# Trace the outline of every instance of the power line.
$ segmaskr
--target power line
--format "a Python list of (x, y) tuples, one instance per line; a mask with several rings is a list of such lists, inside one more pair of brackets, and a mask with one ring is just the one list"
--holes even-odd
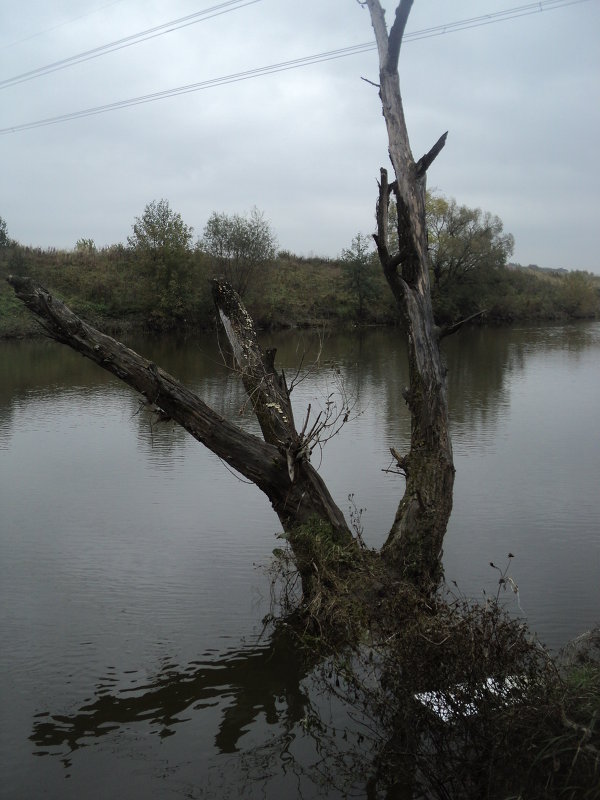
[(15, 126), (8, 128), (0, 129), (0, 135), (58, 123), (70, 120), (99, 114), (118, 109), (132, 106), (228, 84), (266, 75), (284, 71), (374, 50), (376, 45), (372, 41), (362, 44), (265, 66), (178, 87), (86, 109)]
[[(0, 81), (0, 90), (94, 59), (212, 18), (261, 1), (261, 0), (227, 0), (226, 2), (130, 35), (117, 40)], [(588, 0), (540, 0), (529, 4), (437, 26), (406, 34), (404, 40), (424, 38), (428, 36), (435, 36), (514, 18), (581, 2)]]
[(53, 31), (99, 12), (114, 5), (117, 5), (125, 0), (112, 0), (112, 1), (100, 7), (62, 22), (50, 27), (24, 37), (21, 39), (2, 45), (0, 49), (5, 50), (32, 39)]
[[(376, 49), (375, 42), (366, 42), (360, 44), (277, 63), (223, 76), (94, 107), (0, 129), (0, 135), (4, 135), (46, 126), (142, 104), (250, 79), (368, 52)], [(588, 0), (542, 0), (537, 2), (494, 13), (437, 26), (405, 34), (404, 41), (415, 41), (462, 30), (467, 30), (502, 21), (514, 19), (540, 12), (588, 2)]]
[(471, 18), (441, 25), (415, 32), (405, 34), (403, 41), (409, 40), (413, 38), (418, 39), (442, 35), (446, 33), (455, 32), (485, 25), (535, 14), (585, 2), (589, 0), (538, 0), (524, 5)]
[(228, 0), (217, 5), (128, 36), (52, 63), (0, 81), (0, 90), (73, 66), (175, 31), (262, 1), (260, 0)]

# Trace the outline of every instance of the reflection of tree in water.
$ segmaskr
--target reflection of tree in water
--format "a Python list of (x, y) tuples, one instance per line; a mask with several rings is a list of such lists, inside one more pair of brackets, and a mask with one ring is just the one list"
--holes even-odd
[(166, 663), (154, 680), (144, 686), (110, 692), (109, 685), (114, 678), (102, 679), (96, 690), (95, 698), (70, 716), (44, 712), (36, 715), (30, 740), (41, 748), (61, 748), (65, 745), (72, 751), (90, 744), (96, 739), (122, 727), (140, 723), (148, 724), (154, 733), (164, 738), (175, 733), (174, 726), (179, 723), (181, 714), (213, 706), (218, 702), (228, 703), (222, 713), (221, 722), (215, 736), (215, 747), (219, 753), (234, 753), (238, 748), (238, 741), (263, 712), (268, 724), (280, 723), (288, 731), (306, 716), (309, 700), (300, 683), (307, 675), (307, 667), (300, 653), (295, 652), (292, 639), (283, 632), (276, 631), (268, 644), (230, 652), (221, 657), (191, 663), (184, 669)]
[[(587, 323), (580, 324), (532, 326), (505, 328), (472, 327), (444, 340), (443, 349), (448, 368), (448, 387), (452, 427), (457, 442), (493, 439), (498, 422), (509, 402), (510, 381), (525, 369), (528, 359), (566, 350), (570, 355), (579, 354), (598, 342), (598, 328)], [(410, 418), (403, 395), (408, 373), (405, 350), (401, 331), (387, 328), (321, 334), (313, 331), (294, 331), (264, 335), (264, 347), (277, 347), (277, 360), (290, 378), (301, 361), (308, 374), (307, 382), (299, 390), (301, 394), (309, 390), (316, 396), (332, 364), (340, 368), (348, 395), (356, 401), (356, 409), (385, 420), (385, 439), (402, 450), (407, 444), (410, 434)], [(225, 416), (243, 407), (244, 395), (231, 379), (227, 383), (206, 381), (210, 399)], [(320, 364), (310, 369), (317, 356)], [(204, 386), (200, 394), (207, 396)]]
[(505, 332), (486, 328), (479, 328), (461, 332), (457, 337), (449, 339), (445, 344), (445, 354), (448, 367), (448, 389), (453, 433), (459, 442), (462, 435), (471, 436), (476, 428), (485, 429), (487, 436), (492, 436), (501, 408), (506, 406), (508, 399), (505, 377), (511, 361), (511, 349), (509, 339)]
[(587, 348), (598, 344), (598, 331), (588, 324), (549, 325), (505, 328), (473, 328), (447, 340), (444, 344), (448, 368), (448, 387), (452, 427), (459, 437), (461, 430), (470, 431), (469, 436), (474, 438), (473, 427), (478, 426), (490, 435), (501, 411), (509, 402), (509, 382), (525, 370), (529, 360), (537, 356), (546, 356), (553, 352), (568, 352), (569, 357), (581, 355)]
[[(448, 382), (452, 424), (458, 434), (464, 426), (492, 426), (507, 398), (506, 377), (523, 369), (528, 357), (564, 350), (572, 357), (579, 357), (587, 348), (598, 344), (598, 326), (574, 323), (554, 326), (528, 326), (508, 328), (471, 328), (444, 342), (448, 371)], [(385, 329), (323, 334), (317, 332), (295, 331), (264, 335), (264, 345), (278, 347), (277, 360), (290, 376), (302, 361), (311, 381), (311, 366), (320, 352), (321, 366), (317, 370), (325, 371), (333, 363), (341, 367), (348, 392), (362, 411), (374, 401), (384, 414), (390, 436), (399, 447), (409, 435), (409, 417), (402, 394), (407, 376), (406, 357), (400, 331)], [(140, 406), (136, 395), (120, 387), (112, 376), (65, 348), (57, 348), (45, 340), (3, 343), (0, 349), (0, 404), (12, 405), (34, 392), (37, 400), (41, 391), (56, 400), (56, 392), (68, 390), (116, 391), (130, 398), (130, 414), (137, 420), (140, 444), (153, 458), (172, 457), (190, 439), (180, 428), (168, 423), (157, 424), (148, 412), (138, 413)], [(146, 338), (133, 344), (187, 384), (219, 413), (254, 431), (252, 415), (244, 413), (248, 403), (241, 382), (225, 366), (215, 337), (207, 334), (197, 339)], [(4, 425), (10, 430), (11, 416)]]
[[(198, 447), (198, 443), (193, 440), (183, 428), (154, 410), (152, 405), (131, 394), (129, 406), (130, 418), (137, 428), (137, 436), (140, 448), (149, 462), (158, 465), (163, 468), (173, 463), (185, 447)], [(232, 421), (250, 432), (259, 434), (260, 430), (252, 413), (242, 384), (236, 376), (226, 374), (194, 381), (190, 386), (197, 395), (223, 417)]]
[[(230, 651), (220, 656), (191, 662), (184, 668), (166, 662), (154, 679), (141, 686), (117, 690), (118, 678), (112, 669), (98, 682), (94, 698), (69, 715), (45, 712), (35, 714), (30, 740), (41, 753), (57, 757), (69, 771), (78, 749), (97, 745), (99, 739), (116, 735), (134, 726), (147, 726), (150, 733), (162, 739), (170, 737), (195, 714), (219, 707), (220, 721), (214, 735), (214, 747), (217, 754), (237, 754), (232, 780), (252, 782), (259, 786), (289, 777), (298, 782), (297, 796), (346, 796), (345, 790), (349, 784), (365, 785), (365, 751), (358, 757), (352, 746), (364, 739), (344, 710), (342, 718), (332, 721), (331, 708), (336, 702), (335, 695), (323, 690), (327, 682), (336, 679), (328, 662), (322, 668), (324, 679), (313, 674), (320, 659), (284, 627), (277, 627), (266, 645)], [(249, 732), (260, 734), (259, 744), (244, 749), (240, 741)], [(349, 763), (354, 764), (358, 771), (353, 775)]]
[(50, 396), (59, 391), (70, 390), (75, 386), (84, 389), (103, 387), (112, 385), (119, 386), (118, 381), (110, 375), (92, 363), (79, 357), (66, 347), (60, 348), (50, 341), (42, 339), (32, 341), (0, 342), (0, 373), (2, 377), (0, 384), (0, 405), (26, 399), (32, 391), (36, 395)]
[(4, 449), (8, 449), (13, 427), (14, 405), (12, 404), (9, 406), (4, 406), (0, 405), (0, 450)]

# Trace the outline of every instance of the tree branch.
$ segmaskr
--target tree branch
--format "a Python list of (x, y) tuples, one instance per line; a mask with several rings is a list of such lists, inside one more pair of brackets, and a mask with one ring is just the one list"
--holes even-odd
[(384, 268), (389, 264), (390, 256), (388, 246), (388, 228), (389, 222), (388, 218), (389, 206), (390, 187), (388, 183), (388, 174), (386, 168), (380, 168), (379, 194), (376, 206), (377, 233), (373, 237), (376, 244), (380, 260)]
[(361, 81), (362, 80), (365, 82), (378, 89), (380, 89), (380, 84), (374, 82), (367, 78), (363, 77), (361, 77)]
[(473, 314), (451, 325), (439, 329), (437, 335), (438, 341), (457, 332), (463, 325), (487, 313), (486, 308)]
[(288, 389), (284, 377), (276, 372), (274, 365), (275, 351), (263, 352), (258, 342), (253, 323), (239, 296), (228, 283), (220, 280), (213, 280), (213, 298), (245, 388), (262, 431), (265, 441), (278, 447), (281, 452), (292, 447), (298, 440)]
[(413, 0), (401, 0), (396, 10), (396, 14), (395, 19), (389, 34), (388, 45), (388, 53), (386, 67), (387, 71), (394, 72), (397, 70), (401, 45), (406, 25), (413, 2)]
[(421, 157), (416, 165), (416, 175), (417, 179), (422, 178), (428, 169), (445, 145), (448, 133), (447, 130), (438, 140), (428, 153)]
[(179, 381), (156, 365), (119, 342), (90, 326), (73, 313), (66, 305), (28, 278), (8, 276), (7, 281), (13, 288), (17, 297), (34, 313), (49, 337), (72, 348), (122, 380), (145, 397), (151, 403), (181, 425), (196, 438), (248, 479), (264, 484), (265, 467), (280, 456), (275, 448), (225, 420)]

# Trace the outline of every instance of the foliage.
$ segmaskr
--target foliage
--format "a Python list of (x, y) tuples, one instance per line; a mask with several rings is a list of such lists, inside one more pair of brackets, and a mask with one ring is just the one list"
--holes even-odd
[[(29, 275), (56, 292), (81, 313), (91, 310), (94, 324), (113, 332), (131, 328), (212, 328), (214, 317), (209, 278), (215, 267), (213, 259), (200, 249), (190, 247), (190, 236), (183, 237), (189, 248), (182, 252), (183, 281), (163, 285), (148, 266), (149, 254), (144, 250), (117, 244), (90, 251), (91, 240), (81, 239), (73, 251), (24, 247), (11, 240), (8, 247), (0, 250), (0, 274)], [(483, 308), (487, 309), (486, 320), (493, 322), (520, 320), (575, 319), (592, 317), (600, 313), (600, 277), (584, 272), (553, 271), (513, 264), (473, 273), (471, 279), (433, 298), (437, 322), (454, 322)], [(261, 281), (249, 284), (246, 303), (259, 328), (282, 328), (296, 326), (324, 327), (351, 324), (357, 320), (356, 294), (348, 283), (346, 265), (341, 259), (307, 258), (280, 251), (274, 259), (261, 266)], [(363, 322), (371, 324), (396, 324), (398, 311), (385, 285), (381, 270), (375, 268), (368, 278), (373, 282), (374, 292), (365, 300)], [(29, 335), (39, 329), (12, 297), (13, 291), (0, 279), (0, 336)]]
[(5, 220), (0, 216), (0, 250), (7, 248), (10, 244), (10, 240), (8, 236), (7, 228), (7, 224)]
[(133, 234), (128, 237), (128, 245), (133, 249), (145, 252), (161, 254), (175, 252), (184, 252), (189, 250), (193, 229), (185, 224), (180, 215), (171, 209), (167, 200), (163, 199), (159, 201), (153, 201), (147, 204), (141, 217), (137, 217), (133, 226)]
[(263, 267), (275, 257), (276, 239), (264, 214), (255, 207), (248, 216), (232, 215), (214, 212), (206, 223), (200, 245), (202, 251), (209, 255), (216, 272), (223, 276), (240, 296), (245, 296), (259, 267)]
[(432, 299), (436, 316), (440, 322), (455, 322), (485, 308), (485, 303), (494, 287), (514, 248), (514, 240), (511, 234), (504, 234), (502, 221), (488, 212), (457, 204), (455, 200), (427, 193), (426, 208), (432, 279)]
[(136, 253), (138, 267), (152, 282), (157, 293), (158, 302), (150, 315), (149, 322), (152, 326), (160, 328), (171, 327), (178, 321), (184, 319), (189, 309), (189, 301), (192, 278), (191, 242), (193, 229), (185, 224), (180, 215), (171, 209), (167, 200), (162, 199), (158, 201), (153, 201), (146, 206), (142, 217), (137, 217), (133, 226), (133, 233), (128, 238), (128, 245)]
[(502, 221), (497, 217), (481, 210), (458, 205), (455, 200), (428, 193), (427, 197), (426, 210), (431, 266), (434, 279), (434, 289), (440, 293), (453, 285), (467, 281), (477, 272), (493, 270), (504, 266), (514, 249), (514, 239), (511, 234), (504, 234)]
[(94, 240), (90, 238), (81, 238), (77, 240), (75, 247), (75, 252), (76, 252), (88, 255), (94, 255), (97, 251), (97, 249)]
[(362, 650), (359, 663), (344, 671), (342, 687), (351, 704), (359, 708), (370, 728), (371, 760), (364, 762), (365, 747), (355, 755), (375, 785), (389, 793), (411, 787), (406, 796), (467, 800), (519, 798), (534, 800), (557, 798), (598, 798), (600, 794), (600, 731), (597, 720), (600, 696), (599, 661), (580, 670), (562, 669), (536, 641), (521, 621), (510, 617), (497, 598), (480, 605), (456, 598), (440, 599), (429, 615), (421, 614), (397, 628), (384, 648)]
[(375, 298), (378, 287), (375, 277), (379, 270), (373, 247), (371, 238), (359, 233), (353, 239), (350, 248), (343, 250), (341, 260), (344, 287), (350, 294), (355, 305), (355, 313), (357, 321), (365, 322), (366, 306), (367, 302)]
[(560, 309), (570, 317), (592, 317), (597, 310), (599, 293), (598, 289), (594, 287), (594, 279), (591, 274), (581, 271), (572, 271), (563, 276), (561, 290), (558, 301)]

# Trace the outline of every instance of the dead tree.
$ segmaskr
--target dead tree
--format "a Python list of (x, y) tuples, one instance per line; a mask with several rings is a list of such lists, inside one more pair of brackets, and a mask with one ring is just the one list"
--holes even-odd
[[(451, 442), (449, 434), (445, 371), (439, 351), (440, 331), (435, 327), (431, 302), (425, 204), (427, 170), (444, 146), (447, 133), (443, 134), (427, 154), (415, 162), (411, 150), (404, 116), (398, 71), (398, 62), (403, 35), (413, 0), (400, 0), (389, 34), (380, 0), (366, 0), (360, 4), (368, 6), (378, 48), (380, 68), (379, 92), (388, 133), (389, 153), (396, 179), (389, 183), (386, 169), (382, 169), (376, 210), (377, 232), (374, 236), (383, 271), (399, 307), (408, 344), (409, 384), (404, 396), (411, 413), (411, 445), (409, 453), (403, 457), (393, 451), (400, 470), (406, 475), (406, 487), (384, 549), (387, 556), (403, 573), (419, 583), (438, 580), (442, 545), (452, 506), (454, 470)], [(392, 195), (396, 202), (398, 250), (392, 254), (388, 248), (388, 208)]]
[[(441, 546), (451, 508), (454, 471), (448, 425), (445, 379), (438, 343), (441, 334), (434, 326), (430, 295), (425, 208), (425, 181), (427, 169), (444, 145), (445, 133), (429, 153), (415, 163), (411, 153), (404, 118), (397, 68), (400, 46), (412, 0), (401, 0), (389, 36), (379, 0), (364, 0), (370, 11), (379, 50), (381, 98), (389, 135), (389, 151), (396, 179), (389, 184), (386, 171), (381, 170), (375, 239), (384, 273), (400, 308), (409, 346), (409, 386), (404, 395), (412, 414), (411, 452), (403, 458), (393, 449), (400, 470), (406, 475), (406, 488), (382, 554), (386, 564), (423, 588), (435, 585), (440, 574)], [(122, 344), (92, 328), (47, 291), (27, 278), (12, 276), (8, 279), (17, 295), (38, 318), (49, 336), (84, 355), (140, 392), (162, 416), (173, 420), (266, 493), (294, 549), (296, 531), (302, 530), (303, 542), (315, 520), (329, 530), (335, 544), (343, 546), (348, 554), (357, 546), (342, 513), (310, 461), (310, 452), (323, 427), (318, 418), (310, 423), (308, 413), (300, 432), (295, 426), (286, 376), (275, 369), (274, 352), (261, 352), (252, 321), (236, 293), (225, 283), (216, 281), (213, 290), (214, 301), (247, 393), (262, 430), (263, 438), (251, 435), (221, 417), (171, 375)], [(388, 207), (391, 194), (396, 199), (399, 251), (390, 254), (387, 243)], [(305, 589), (312, 583), (302, 575)]]

